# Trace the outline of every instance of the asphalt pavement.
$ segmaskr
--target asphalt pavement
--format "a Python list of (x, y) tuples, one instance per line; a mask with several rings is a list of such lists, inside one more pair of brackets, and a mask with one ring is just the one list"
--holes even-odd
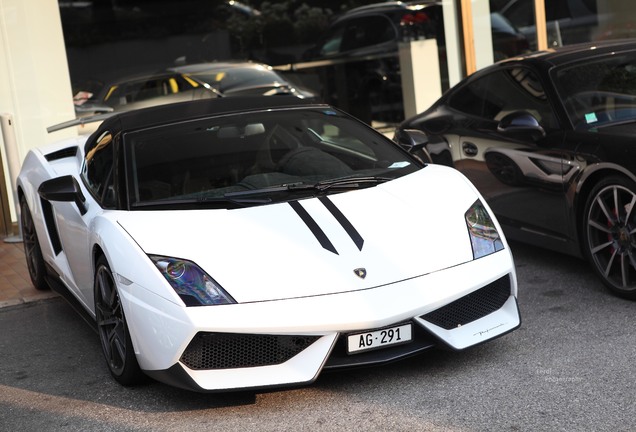
[(636, 329), (633, 323), (636, 304), (610, 295), (583, 261), (519, 244), (511, 244), (517, 266), (520, 293), (519, 300), (523, 321), (520, 329), (496, 340), (462, 352), (431, 351), (407, 360), (383, 366), (322, 374), (311, 386), (259, 393), (201, 394), (176, 389), (151, 381), (134, 388), (122, 388), (110, 378), (102, 357), (98, 337), (64, 301), (57, 297), (0, 309), (0, 431), (291, 431), (632, 431), (636, 430)]

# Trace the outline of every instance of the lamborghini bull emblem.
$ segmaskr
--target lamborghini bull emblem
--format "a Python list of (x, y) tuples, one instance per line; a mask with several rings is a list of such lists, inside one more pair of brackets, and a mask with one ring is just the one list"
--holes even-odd
[(353, 270), (356, 275), (357, 276), (362, 279), (366, 278), (367, 272), (365, 268), (357, 268)]

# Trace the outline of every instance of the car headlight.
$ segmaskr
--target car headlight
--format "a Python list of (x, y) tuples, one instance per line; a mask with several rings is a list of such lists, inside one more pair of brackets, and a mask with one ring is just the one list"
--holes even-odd
[(469, 209), (465, 214), (465, 218), (467, 225), (472, 247), (474, 259), (489, 255), (504, 248), (502, 240), (488, 212), (479, 199)]
[(184, 302), (186, 306), (200, 306), (232, 304), (236, 302), (222, 287), (196, 264), (186, 260), (161, 256), (149, 256), (161, 273)]

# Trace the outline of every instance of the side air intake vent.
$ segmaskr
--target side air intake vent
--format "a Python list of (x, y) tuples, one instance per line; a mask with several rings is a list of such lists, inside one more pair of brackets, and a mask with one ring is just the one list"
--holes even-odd
[(65, 148), (45, 155), (46, 160), (49, 162), (66, 158), (73, 157), (77, 154), (78, 146), (73, 146), (71, 147)]

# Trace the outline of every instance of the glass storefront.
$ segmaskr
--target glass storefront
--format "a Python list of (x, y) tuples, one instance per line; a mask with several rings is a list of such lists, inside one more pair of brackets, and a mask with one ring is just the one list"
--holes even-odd
[[(227, 71), (215, 74), (214, 84), (202, 83), (182, 72), (177, 76), (166, 76), (188, 65), (253, 61), (277, 71), (279, 78), (261, 88), (263, 94), (289, 93), (311, 95), (345, 109), (366, 122), (398, 122), (404, 118), (397, 45), (408, 40), (434, 37), (437, 41), (442, 89), (446, 89), (466, 74), (466, 46), (462, 45), (463, 0), (415, 3), (377, 2), (366, 0), (322, 1), (200, 0), (47, 0), (51, 7), (57, 2), (76, 116), (86, 116), (101, 109), (95, 96), (113, 90), (107, 97), (121, 97), (117, 89), (133, 79), (141, 93), (168, 97), (184, 88), (213, 86), (213, 90), (220, 91), (222, 81), (235, 75)], [(542, 0), (545, 6), (548, 48), (597, 40), (633, 37), (636, 29), (631, 0)], [(478, 65), (538, 49), (535, 22), (535, 0), (472, 0), (474, 42), (477, 49)], [(3, 5), (1, 25), (8, 28), (38, 26), (37, 20), (24, 19), (29, 7), (19, 6), (12, 0), (0, 0)], [(29, 76), (33, 80), (47, 81), (47, 70), (24, 70), (32, 62), (11, 60), (0, 73), (3, 82), (12, 82), (11, 76)], [(16, 112), (11, 102), (23, 97), (17, 90), (0, 85), (0, 111)], [(11, 47), (11, 40), (3, 40), (0, 55), (11, 57), (41, 55), (31, 50), (21, 51)], [(34, 143), (19, 142), (21, 156)], [(136, 99), (127, 93), (124, 98)], [(5, 175), (7, 185), (12, 181)]]

